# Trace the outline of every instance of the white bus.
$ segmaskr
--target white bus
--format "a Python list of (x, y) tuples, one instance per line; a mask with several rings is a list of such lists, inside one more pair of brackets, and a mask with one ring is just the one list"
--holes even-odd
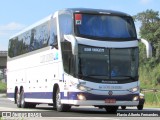
[(137, 37), (133, 19), (130, 15), (121, 12), (108, 10), (84, 9), (75, 8), (73, 9), (67, 9), (58, 11), (44, 19), (32, 25), (10, 38), (9, 43), (7, 66), (7, 92), (8, 98), (16, 103), (18, 107), (27, 108), (25, 107), (32, 108), (38, 104), (42, 104), (44, 103), (56, 107), (57, 111), (68, 111), (73, 106), (93, 106), (101, 108), (105, 108), (107, 112), (116, 112), (119, 106), (135, 106), (139, 105), (139, 95), (140, 93), (138, 75), (138, 58), (139, 54), (138, 47), (138, 42), (140, 41), (144, 42), (147, 47), (147, 55), (151, 56), (151, 46), (145, 39), (139, 40)]

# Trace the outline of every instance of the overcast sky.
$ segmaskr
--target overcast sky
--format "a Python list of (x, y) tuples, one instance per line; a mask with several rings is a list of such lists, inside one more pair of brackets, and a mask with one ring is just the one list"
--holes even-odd
[(131, 15), (135, 15), (140, 12), (146, 11), (148, 9), (152, 9), (155, 11), (160, 11), (160, 0), (1, 0), (0, 7), (0, 51), (5, 50), (7, 50), (9, 37), (10, 37), (21, 30), (28, 26), (58, 10), (66, 8), (74, 8), (78, 7), (87, 8), (106, 9), (122, 11)]

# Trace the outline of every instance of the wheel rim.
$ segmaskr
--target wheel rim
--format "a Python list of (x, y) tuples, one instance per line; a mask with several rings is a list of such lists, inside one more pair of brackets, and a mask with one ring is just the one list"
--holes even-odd
[(56, 105), (58, 109), (61, 105), (61, 98), (59, 90), (57, 92), (56, 101)]
[(21, 105), (25, 104), (24, 103), (24, 92), (22, 90), (21, 97)]
[(16, 97), (17, 105), (20, 105), (20, 95), (18, 91), (17, 90)]

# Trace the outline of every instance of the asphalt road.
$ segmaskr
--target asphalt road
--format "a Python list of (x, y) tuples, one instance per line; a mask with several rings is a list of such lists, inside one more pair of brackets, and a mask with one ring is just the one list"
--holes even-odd
[[(37, 105), (36, 108), (32, 109), (27, 109), (17, 108), (16, 104), (15, 104), (6, 98), (0, 96), (0, 115), (5, 116), (6, 114), (10, 114), (16, 118), (19, 116), (21, 116), (24, 118), (22, 119), (33, 120), (31, 119), (37, 120), (35, 119), (42, 120), (46, 119), (48, 120), (52, 119), (59, 120), (82, 120), (92, 119), (97, 120), (129, 120), (127, 119), (135, 120), (143, 119), (148, 120), (153, 119), (157, 120), (160, 119), (160, 108), (145, 108), (142, 110), (138, 111), (136, 107), (127, 107), (126, 110), (122, 110), (120, 109), (116, 112), (118, 113), (112, 114), (106, 113), (105, 109), (100, 109), (93, 107), (88, 106), (82, 107), (72, 107), (70, 111), (68, 112), (58, 112), (51, 107), (53, 106), (49, 106), (46, 104)], [(154, 117), (149, 117), (148, 115), (150, 115), (154, 116)], [(159, 116), (157, 117), (155, 117), (155, 116)], [(7, 117), (6, 119), (8, 119)]]

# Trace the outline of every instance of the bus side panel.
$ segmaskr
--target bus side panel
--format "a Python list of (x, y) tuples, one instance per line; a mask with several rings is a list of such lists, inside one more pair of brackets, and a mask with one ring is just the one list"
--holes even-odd
[(27, 81), (28, 81), (25, 90), (26, 88), (26, 92), (25, 92), (27, 100), (28, 99), (52, 99), (53, 86), (55, 82), (56, 83), (59, 82), (58, 77), (59, 76), (58, 73), (58, 63), (49, 63), (51, 64), (46, 64), (41, 66), (28, 69), (27, 70), (26, 74), (27, 76)]
[(8, 98), (12, 98), (10, 99), (14, 100), (14, 90), (17, 85), (19, 89), (21, 85), (23, 87), (25, 96), (25, 101), (28, 102), (46, 103), (46, 99), (48, 99), (48, 103), (53, 102), (52, 100), (53, 92), (53, 87), (55, 83), (59, 83), (60, 78), (62, 78), (62, 70), (59, 70), (59, 65), (62, 66), (62, 64), (61, 62), (58, 54), (59, 54), (57, 49), (47, 49), (49, 50), (39, 51), (35, 52), (35, 54), (27, 55), (23, 57), (20, 56), (20, 58), (13, 60), (8, 61), (7, 65), (8, 71), (7, 77), (8, 81), (7, 88)]

